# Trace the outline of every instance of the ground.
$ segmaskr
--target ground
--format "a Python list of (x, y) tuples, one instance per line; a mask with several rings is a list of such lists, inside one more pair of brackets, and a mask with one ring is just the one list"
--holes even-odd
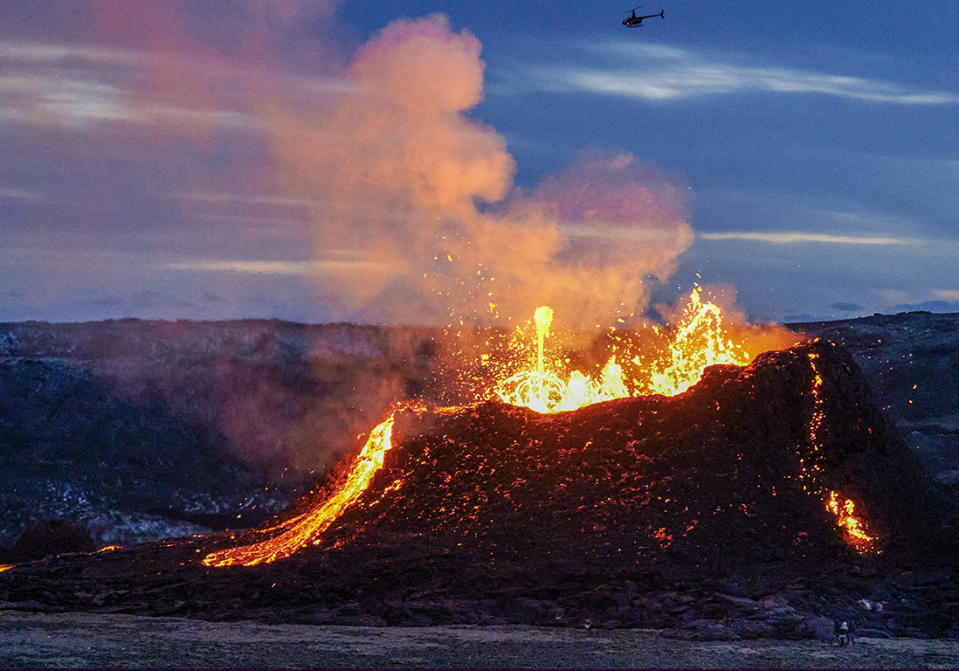
[(724, 642), (680, 641), (661, 637), (655, 630), (596, 630), (518, 626), (356, 627), (299, 625), (268, 625), (249, 622), (210, 622), (187, 619), (87, 613), (42, 614), (0, 610), (0, 668), (277, 668), (328, 667), (347, 668), (546, 668), (959, 668), (959, 640), (879, 639), (861, 638), (856, 645), (843, 648), (816, 641), (755, 640)]

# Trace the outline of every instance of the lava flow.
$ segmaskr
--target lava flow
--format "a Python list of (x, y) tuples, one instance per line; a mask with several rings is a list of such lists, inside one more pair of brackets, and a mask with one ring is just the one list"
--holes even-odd
[(203, 564), (210, 566), (227, 566), (239, 564), (249, 566), (270, 562), (289, 556), (318, 536), (350, 505), (365, 491), (373, 475), (383, 464), (384, 455), (391, 447), (391, 437), (395, 415), (391, 415), (373, 429), (364, 447), (353, 463), (345, 483), (322, 505), (299, 517), (292, 518), (279, 527), (287, 530), (266, 541), (211, 553), (203, 559)]
[(847, 542), (863, 554), (876, 551), (875, 544), (876, 539), (865, 532), (862, 521), (854, 515), (855, 507), (853, 500), (847, 499), (840, 505), (838, 495), (835, 491), (830, 491), (828, 500), (825, 508), (837, 518), (837, 523), (845, 534)]
[[(601, 402), (630, 397), (651, 395), (674, 396), (686, 391), (698, 381), (707, 367), (717, 364), (748, 365), (753, 359), (743, 345), (733, 343), (718, 306), (702, 299), (700, 287), (696, 287), (690, 295), (679, 324), (671, 333), (653, 331), (662, 340), (654, 356), (625, 355), (635, 373), (627, 375), (616, 359), (617, 350), (608, 360), (599, 375), (591, 377), (577, 370), (561, 373), (563, 360), (547, 356), (546, 343), (550, 335), (553, 312), (544, 305), (535, 311), (536, 344), (535, 355), (515, 367), (523, 369), (511, 375), (504, 375), (473, 404), (494, 398), (512, 406), (526, 407), (542, 414), (572, 411)], [(321, 504), (305, 513), (259, 533), (274, 532), (274, 536), (260, 542), (213, 552), (201, 560), (206, 566), (256, 565), (287, 557), (309, 544), (319, 545), (324, 533), (367, 489), (390, 449), (395, 413), (408, 405), (395, 407), (388, 418), (374, 428), (364, 446), (352, 463), (342, 485)], [(864, 533), (861, 522), (853, 516), (852, 501), (840, 508), (827, 503), (827, 509), (836, 514), (848, 543), (861, 552), (871, 549), (873, 539)], [(816, 430), (823, 419), (818, 387), (813, 386), (814, 406), (809, 425), (809, 444), (817, 452)], [(818, 463), (809, 467), (803, 466), (803, 477), (816, 481), (816, 486), (805, 490), (810, 494), (822, 494), (817, 471)], [(447, 408), (436, 411), (447, 414), (460, 408)], [(515, 359), (523, 360), (522, 352), (512, 352)]]

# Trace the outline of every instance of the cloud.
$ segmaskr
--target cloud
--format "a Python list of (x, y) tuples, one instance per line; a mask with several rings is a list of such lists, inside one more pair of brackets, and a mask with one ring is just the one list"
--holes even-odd
[[(35, 125), (83, 126), (90, 123), (127, 123), (191, 127), (200, 126), (250, 126), (256, 121), (243, 111), (212, 107), (200, 108), (175, 104), (172, 100), (155, 99), (147, 100), (130, 96), (130, 91), (110, 81), (113, 77), (104, 72), (75, 72), (69, 66), (60, 71), (36, 72), (14, 72), (0, 75), (0, 93), (4, 97), (0, 109), (0, 120)], [(130, 63), (144, 63), (145, 59)]]
[[(616, 58), (616, 64), (608, 67), (583, 67), (572, 65), (535, 66), (528, 68), (523, 86), (561, 92), (585, 92), (638, 98), (653, 101), (675, 100), (697, 96), (738, 94), (752, 92), (795, 94), (815, 94), (855, 100), (902, 105), (959, 105), (959, 93), (948, 91), (918, 89), (894, 82), (791, 68), (745, 65), (722, 61), (710, 54), (673, 47), (616, 44), (602, 49), (601, 55)], [(643, 64), (640, 75), (629, 64), (634, 60)]]
[[(484, 69), (479, 41), (466, 30), (455, 32), (444, 15), (433, 15), (420, 19), (394, 21), (364, 44), (346, 69), (350, 89), (319, 112), (275, 105), (263, 114), (280, 165), (287, 197), (318, 200), (314, 213), (319, 288), (327, 301), (338, 301), (356, 316), (372, 309), (392, 320), (429, 322), (526, 320), (538, 304), (551, 304), (567, 325), (591, 325), (645, 304), (649, 274), (665, 280), (693, 239), (683, 192), (674, 180), (626, 153), (586, 153), (557, 175), (547, 176), (531, 191), (513, 187), (515, 163), (504, 138), (493, 129), (468, 115), (483, 99)], [(349, 259), (332, 274), (325, 263), (332, 253)], [(360, 262), (380, 272), (342, 272)]]
[(211, 203), (232, 203), (244, 205), (260, 205), (281, 206), (295, 208), (315, 208), (322, 203), (316, 199), (308, 198), (294, 198), (271, 194), (251, 194), (224, 192), (190, 192), (186, 193), (171, 193), (171, 197), (190, 202)]
[(41, 64), (64, 63), (68, 64), (85, 63), (117, 65), (130, 65), (138, 63), (142, 57), (135, 51), (84, 44), (52, 43), (34, 40), (13, 41), (0, 39), (0, 60), (8, 63)]
[(394, 270), (380, 261), (359, 259), (335, 259), (304, 261), (235, 260), (203, 259), (192, 261), (178, 261), (165, 264), (164, 268), (171, 270), (198, 272), (220, 272), (262, 275), (287, 275), (308, 277), (336, 273), (340, 273), (352, 276), (363, 275), (390, 274)]
[(709, 240), (738, 240), (776, 244), (796, 244), (813, 243), (855, 245), (912, 245), (921, 243), (919, 239), (858, 235), (840, 235), (811, 232), (799, 232), (742, 231), (735, 232), (697, 233), (698, 238)]
[(857, 303), (843, 302), (837, 302), (829, 305), (830, 308), (841, 311), (846, 312), (862, 312), (865, 308)]
[(248, 261), (226, 260), (198, 260), (194, 261), (172, 262), (165, 264), (165, 268), (172, 270), (187, 271), (216, 272), (223, 272), (270, 275), (307, 275), (315, 270), (315, 263), (307, 261)]
[(206, 137), (224, 127), (249, 126), (257, 121), (251, 111), (261, 99), (278, 94), (302, 97), (344, 86), (335, 73), (341, 62), (333, 35), (336, 0), (263, 0), (253, 3), (210, 3), (185, 0), (80, 0), (70, 3), (40, 0), (29, 3), (3, 3), (0, 9), (0, 122), (87, 129), (90, 124), (149, 124), (151, 132)]
[(0, 187), (0, 201), (5, 200), (9, 200), (29, 202), (37, 202), (43, 199), (42, 194), (36, 191), (25, 189), (4, 187)]
[[(171, 281), (198, 294), (226, 283), (249, 287), (313, 285), (326, 312), (339, 319), (447, 323), (451, 318), (481, 322), (525, 320), (537, 305), (550, 302), (567, 325), (595, 324), (646, 305), (649, 277), (667, 278), (693, 240), (684, 185), (626, 153), (586, 153), (530, 190), (514, 186), (515, 162), (504, 137), (472, 114), (484, 98), (485, 68), (479, 40), (467, 30), (454, 30), (444, 15), (394, 21), (357, 48), (341, 49), (332, 0), (199, 3), (191, 0), (100, 0), (71, 4), (68, 17), (57, 2), (0, 3), (0, 133), (15, 158), (0, 168), (0, 201), (19, 218), (6, 225), (17, 248), (33, 250), (15, 262), (43, 261), (50, 293), (75, 283), (90, 258), (73, 254), (74, 241), (107, 254), (131, 251), (121, 273), (97, 275), (98, 281), (125, 286), (138, 271), (145, 287)], [(42, 203), (25, 198), (17, 190), (19, 175), (36, 175)]]
[(955, 301), (959, 302), (959, 290), (955, 289), (939, 289), (933, 291), (933, 294), (936, 298), (949, 301)]

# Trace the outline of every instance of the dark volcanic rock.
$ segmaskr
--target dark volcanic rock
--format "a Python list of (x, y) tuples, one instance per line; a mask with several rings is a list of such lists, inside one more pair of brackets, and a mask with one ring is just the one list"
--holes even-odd
[[(713, 367), (693, 389), (676, 397), (642, 397), (597, 404), (575, 412), (550, 415), (490, 402), (449, 415), (409, 411), (397, 414), (393, 446), (365, 494), (327, 531), (329, 544), (375, 546), (416, 538), (453, 552), (470, 552), (490, 560), (532, 560), (543, 555), (587, 564), (605, 562), (623, 566), (649, 565), (661, 560), (721, 571), (725, 565), (795, 555), (832, 555), (844, 549), (834, 518), (823, 505), (830, 489), (850, 498), (886, 552), (916, 552), (939, 540), (953, 504), (939, 492), (872, 403), (856, 367), (846, 352), (826, 342), (761, 355), (747, 368)], [(812, 391), (817, 369), (822, 376), (818, 402)]]
[[(0, 325), (0, 546), (11, 546), (29, 523), (55, 517), (82, 519), (99, 543), (129, 543), (257, 523), (284, 507), (298, 491), (304, 491), (346, 452), (355, 436), (377, 422), (392, 399), (429, 396), (438, 403), (463, 402), (441, 383), (444, 359), (468, 367), (480, 355), (448, 342), (439, 329), (359, 326), (344, 324), (308, 325), (271, 320), (216, 322), (115, 320), (77, 324), (21, 323)], [(921, 462), (959, 502), (959, 315), (913, 313), (795, 326), (799, 330), (839, 342), (851, 352), (883, 407)], [(608, 355), (597, 340), (593, 356), (570, 352), (584, 366)], [(507, 342), (509, 335), (485, 330), (477, 342)]]
[(82, 519), (100, 544), (132, 543), (231, 527), (255, 525), (287, 505), (297, 490), (308, 490), (318, 473), (329, 469), (348, 449), (354, 436), (374, 422), (393, 399), (419, 393), (427, 376), (437, 330), (328, 325), (315, 326), (260, 320), (213, 322), (115, 320), (77, 324), (21, 323), (0, 325), (0, 546), (10, 546), (30, 523), (58, 516)]
[[(210, 569), (198, 562), (209, 550), (265, 538), (253, 533), (175, 541), (137, 549), (28, 564), (0, 574), (0, 600), (39, 610), (88, 609), (229, 619), (246, 618), (343, 624), (521, 623), (603, 627), (641, 626), (667, 629), (675, 636), (699, 639), (823, 636), (827, 619), (843, 617), (871, 630), (900, 635), (947, 635), (959, 604), (954, 576), (955, 554), (941, 527), (954, 510), (872, 404), (856, 367), (845, 351), (826, 343), (812, 343), (760, 356), (749, 368), (714, 367), (697, 386), (680, 396), (625, 399), (549, 416), (493, 402), (448, 413), (404, 411), (397, 415), (393, 445), (364, 495), (329, 528), (319, 547), (310, 546), (287, 560), (249, 568)], [(849, 548), (823, 500), (830, 489), (852, 499), (884, 554), (861, 557)], [(293, 511), (302, 511), (320, 500), (303, 500)]]
[[(548, 416), (494, 402), (450, 412), (398, 412), (392, 446), (366, 492), (312, 545), (283, 561), (252, 567), (206, 568), (198, 562), (209, 551), (269, 537), (261, 532), (187, 539), (129, 550), (24, 565), (0, 574), (0, 601), (33, 609), (86, 609), (231, 619), (249, 618), (343, 624), (519, 623), (601, 627), (657, 627), (684, 638), (821, 637), (828, 618), (849, 619), (861, 628), (898, 635), (948, 635), (956, 616), (955, 548), (942, 529), (955, 510), (872, 403), (855, 363), (842, 349), (821, 341), (762, 355), (749, 367), (713, 367), (700, 383), (681, 396), (624, 399)], [(851, 549), (823, 501), (829, 489), (851, 499), (884, 553), (861, 556)], [(290, 514), (321, 502), (305, 498)]]
[(91, 552), (97, 547), (89, 530), (83, 524), (68, 520), (55, 519), (31, 524), (18, 539), (13, 547), (11, 556), (14, 561), (23, 561), (43, 558), (48, 555), (83, 552)]
[(840, 343), (851, 352), (888, 416), (897, 426), (907, 443), (921, 459), (924, 466), (950, 488), (954, 498), (959, 501), (959, 370), (959, 314), (937, 314), (926, 312), (912, 312), (893, 315), (881, 315), (841, 321), (797, 324), (791, 327), (813, 336), (820, 336)]

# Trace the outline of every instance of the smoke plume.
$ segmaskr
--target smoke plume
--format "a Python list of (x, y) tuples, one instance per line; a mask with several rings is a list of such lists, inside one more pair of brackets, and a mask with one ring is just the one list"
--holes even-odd
[(529, 193), (513, 187), (514, 162), (502, 135), (467, 114), (482, 100), (484, 67), (478, 40), (467, 31), (454, 32), (442, 14), (419, 19), (395, 21), (367, 42), (346, 70), (348, 85), (332, 104), (297, 110), (272, 105), (264, 113), (285, 183), (295, 195), (320, 200), (316, 209), (317, 283), (326, 299), (339, 302), (349, 314), (406, 322), (429, 321), (505, 322), (526, 319), (536, 305), (550, 303), (567, 325), (601, 323), (645, 305), (647, 276), (667, 277), (693, 238), (680, 190), (665, 177), (628, 154), (588, 153), (559, 175), (546, 178)]
[[(411, 324), (509, 324), (527, 320), (537, 305), (550, 304), (564, 328), (604, 326), (647, 305), (649, 277), (667, 278), (692, 240), (684, 184), (626, 153), (592, 150), (528, 190), (514, 186), (515, 162), (502, 135), (470, 114), (483, 99), (484, 69), (479, 40), (466, 30), (454, 30), (443, 14), (395, 21), (360, 45), (336, 22), (336, 0), (240, 2), (221, 0), (100, 0), (70, 4), (42, 0), (0, 5), (0, 35), (31, 36), (26, 46), (3, 42), (25, 76), (15, 156), (29, 157), (41, 148), (67, 165), (60, 182), (78, 185), (65, 200), (73, 206), (65, 226), (74, 227), (78, 213), (90, 212), (76, 238), (119, 245), (132, 234), (137, 244), (122, 272), (100, 262), (101, 285), (126, 286), (142, 280), (162, 289), (174, 282), (198, 287), (216, 273), (234, 294), (271, 291), (250, 269), (309, 275), (326, 319)], [(328, 362), (316, 351), (303, 356), (317, 366), (304, 382), (281, 365), (226, 370), (209, 392), (220, 403), (210, 416), (236, 452), (248, 461), (323, 464), (328, 453), (339, 451), (393, 400), (426, 386), (432, 358), (418, 355), (424, 343), (411, 341), (407, 350), (360, 365), (353, 354)], [(391, 361), (420, 362), (414, 371), (393, 369)], [(178, 380), (162, 385), (171, 399), (181, 387)], [(143, 220), (142, 231), (128, 223)]]

